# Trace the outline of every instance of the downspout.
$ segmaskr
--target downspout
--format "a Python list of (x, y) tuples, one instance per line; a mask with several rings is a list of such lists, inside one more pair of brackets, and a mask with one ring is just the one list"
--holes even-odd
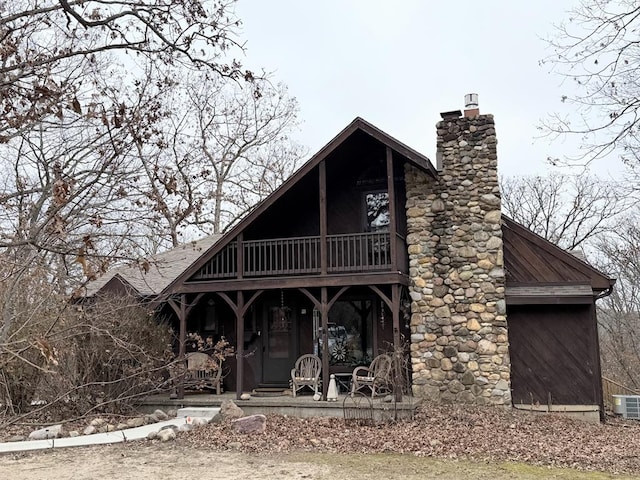
[(610, 284), (610, 286), (605, 290), (596, 295), (595, 298), (596, 301), (600, 299), (605, 298), (611, 295), (613, 291), (613, 287), (615, 283), (615, 280), (614, 283)]

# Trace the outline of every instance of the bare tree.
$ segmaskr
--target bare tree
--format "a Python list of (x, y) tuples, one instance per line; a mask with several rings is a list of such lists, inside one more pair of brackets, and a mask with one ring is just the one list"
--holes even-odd
[(608, 235), (596, 243), (601, 261), (600, 268), (617, 279), (616, 286), (611, 295), (602, 301), (598, 318), (599, 324), (603, 374), (621, 383), (640, 390), (640, 286), (637, 281), (640, 276), (640, 226), (637, 221), (637, 216), (629, 216), (619, 223), (616, 233)]
[[(233, 11), (233, 0), (108, 2), (67, 0), (19, 0), (2, 3), (0, 22), (0, 280), (0, 404), (24, 406), (40, 383), (39, 375), (53, 372), (59, 348), (66, 349), (89, 325), (75, 322), (68, 300), (78, 283), (93, 278), (115, 261), (135, 261), (151, 243), (146, 237), (169, 218), (175, 221), (169, 230), (177, 232), (187, 220), (197, 224), (196, 214), (204, 210), (210, 173), (200, 175), (200, 184), (192, 177), (205, 163), (197, 127), (173, 130), (184, 137), (177, 143), (166, 123), (174, 122), (176, 127), (185, 111), (183, 105), (171, 110), (162, 100), (177, 88), (176, 80), (197, 76), (202, 83), (222, 84), (221, 77), (230, 81), (229, 89), (246, 88), (247, 99), (264, 105), (275, 97), (254, 80), (231, 55), (242, 50), (234, 34), (238, 23)], [(183, 175), (182, 184), (193, 188), (182, 205), (178, 199), (178, 175)], [(246, 130), (236, 130), (240, 144), (253, 128), (249, 121)], [(290, 121), (283, 120), (284, 129), (294, 125), (294, 111)], [(166, 74), (169, 67), (178, 72), (174, 79)], [(260, 164), (259, 155), (245, 157)], [(26, 373), (34, 378), (27, 383), (22, 382)], [(67, 343), (59, 342), (59, 335), (67, 335)], [(225, 159), (214, 158), (217, 169)], [(78, 350), (69, 349), (79, 360)], [(230, 119), (216, 117), (216, 122)]]
[(638, 30), (640, 26), (640, 6), (636, 0), (583, 0), (568, 15), (568, 19), (557, 27), (557, 34), (548, 41), (554, 52), (542, 62), (566, 78), (564, 85), (565, 91), (559, 100), (571, 106), (565, 114), (554, 114), (544, 126), (550, 134), (577, 134), (585, 151), (580, 161), (584, 162), (605, 156), (615, 151), (627, 163), (637, 165), (639, 158), (640, 86), (637, 73), (640, 66), (640, 46), (638, 42)]
[(87, 68), (98, 65), (102, 55), (120, 52), (129, 57), (128, 64), (131, 69), (141, 57), (147, 60), (205, 69), (235, 79), (253, 77), (250, 72), (242, 71), (240, 63), (225, 56), (233, 46), (240, 47), (235, 36), (235, 30), (239, 23), (233, 12), (233, 0), (203, 0), (189, 1), (175, 0), (123, 2), (110, 2), (67, 0), (18, 0), (4, 3), (0, 23), (0, 134), (5, 141), (26, 126), (51, 114), (58, 115), (67, 109), (80, 113), (83, 109), (77, 93), (82, 89), (82, 77), (73, 74), (81, 64)]
[(603, 233), (616, 229), (616, 217), (630, 206), (628, 198), (629, 189), (624, 183), (602, 180), (588, 174), (570, 175), (551, 173), (544, 176), (532, 176), (501, 178), (502, 203), (503, 209), (506, 214), (529, 229), (565, 249), (572, 250)]
[[(216, 81), (196, 74), (188, 82), (175, 86), (164, 98), (162, 109), (172, 112), (162, 123), (162, 132), (157, 141), (142, 140), (142, 136), (137, 134), (136, 151), (140, 174), (131, 190), (138, 190), (141, 200), (155, 214), (155, 220), (149, 224), (157, 234), (167, 236), (174, 247), (184, 240), (184, 235), (220, 233), (279, 186), (299, 165), (303, 150), (290, 136), (297, 127), (297, 101), (289, 96), (284, 85), (273, 85), (265, 81), (257, 81), (249, 88), (243, 85), (222, 80)], [(254, 87), (259, 87), (260, 95), (255, 95)]]

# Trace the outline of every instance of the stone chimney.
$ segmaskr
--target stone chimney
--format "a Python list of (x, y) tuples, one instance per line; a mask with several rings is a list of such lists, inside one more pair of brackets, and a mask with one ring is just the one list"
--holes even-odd
[(459, 111), (442, 113), (443, 120), (437, 124), (437, 151), (439, 178), (435, 180), (412, 166), (406, 167), (408, 233), (407, 240), (410, 263), (411, 329), (411, 348), (414, 395), (437, 401), (511, 405), (510, 388), (510, 367), (507, 336), (500, 193), (498, 184), (496, 139), (493, 116), (480, 114), (476, 94), (465, 96), (466, 109), (463, 117)]

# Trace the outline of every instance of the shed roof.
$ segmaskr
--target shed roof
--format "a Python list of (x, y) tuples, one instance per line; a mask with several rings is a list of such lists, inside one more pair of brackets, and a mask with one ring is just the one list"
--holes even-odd
[(502, 224), (504, 247), (504, 258), (507, 287), (520, 286), (530, 286), (535, 284), (558, 285), (590, 285), (594, 292), (607, 290), (615, 284), (615, 279), (611, 278), (581, 258), (559, 247), (506, 216), (502, 214)]

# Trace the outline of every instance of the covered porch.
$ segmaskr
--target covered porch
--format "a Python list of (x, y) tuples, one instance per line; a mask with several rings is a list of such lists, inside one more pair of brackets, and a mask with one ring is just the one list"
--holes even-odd
[[(217, 282), (198, 282), (199, 293), (183, 293), (168, 300), (165, 305), (165, 314), (171, 314), (174, 331), (179, 332), (178, 359), (183, 362), (190, 349), (189, 334), (198, 333), (202, 338), (211, 337), (216, 341), (223, 337), (234, 347), (234, 354), (223, 361), (223, 390), (235, 392), (235, 397), (238, 401), (243, 393), (250, 393), (257, 388), (289, 389), (290, 373), (297, 358), (305, 354), (315, 354), (322, 360), (322, 400), (326, 399), (330, 375), (335, 374), (343, 392), (347, 391), (353, 370), (359, 366), (368, 366), (375, 357), (383, 353), (397, 357), (397, 363), (402, 369), (393, 382), (396, 401), (401, 401), (403, 389), (408, 385), (408, 353), (409, 317), (402, 311), (408, 311), (408, 300), (402, 283), (382, 283), (403, 281), (403, 277), (379, 273), (377, 285), (365, 284), (367, 279), (350, 276), (341, 279), (347, 285), (329, 286), (309, 286), (309, 280), (297, 287), (281, 279), (278, 283), (290, 288), (269, 288), (225, 291), (230, 285)], [(185, 389), (181, 384), (177, 392), (180, 399), (185, 398)], [(242, 283), (247, 289), (256, 282), (248, 280)], [(303, 283), (301, 278), (295, 280), (295, 284)], [(330, 277), (320, 277), (325, 281)]]

